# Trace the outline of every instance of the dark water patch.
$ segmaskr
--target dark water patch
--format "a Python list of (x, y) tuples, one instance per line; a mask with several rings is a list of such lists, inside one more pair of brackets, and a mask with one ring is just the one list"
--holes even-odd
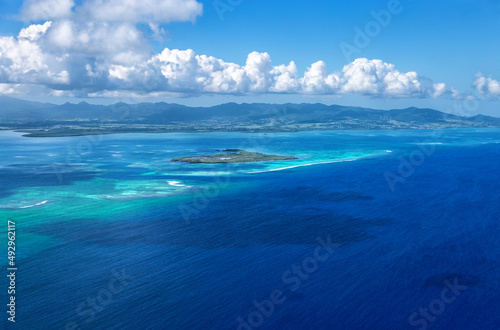
[(33, 187), (62, 186), (71, 185), (76, 182), (85, 181), (89, 181), (93, 179), (101, 173), (98, 171), (89, 170), (80, 166), (74, 165), (66, 165), (59, 167), (56, 165), (15, 165), (0, 169), (0, 197), (7, 197), (14, 194), (15, 190), (20, 188)]
[(297, 186), (278, 193), (279, 194), (286, 194), (288, 199), (290, 195), (301, 199), (306, 198), (318, 200), (335, 202), (372, 200), (375, 198), (364, 194), (353, 191), (332, 191), (309, 186)]
[(43, 235), (52, 236), (67, 241), (78, 241), (93, 244), (119, 245), (134, 244), (146, 244), (173, 245), (211, 249), (216, 249), (234, 247), (245, 247), (259, 245), (316, 245), (318, 236), (325, 239), (329, 236), (332, 243), (343, 245), (362, 241), (372, 238), (369, 229), (374, 225), (370, 219), (355, 218), (342, 215), (316, 215), (306, 218), (300, 216), (287, 214), (269, 213), (264, 216), (254, 213), (242, 213), (229, 215), (221, 211), (219, 214), (194, 220), (188, 225), (181, 219), (164, 218), (160, 219), (145, 219), (141, 221), (127, 220), (108, 222), (98, 222), (79, 220), (55, 223), (50, 226), (41, 226), (27, 229), (31, 232)]
[(106, 173), (101, 176), (103, 179), (126, 180), (144, 180), (144, 177), (138, 175), (150, 172), (150, 170), (145, 168), (134, 167), (132, 168), (128, 168), (125, 170), (115, 169), (114, 171), (110, 171)]
[(360, 201), (373, 200), (374, 198), (375, 197), (359, 194), (355, 192), (335, 192), (330, 194), (329, 199), (330, 200), (334, 202), (353, 201)]
[[(264, 196), (268, 199), (271, 198), (278, 203), (298, 203), (301, 205), (308, 204), (313, 205), (319, 203), (328, 202), (332, 203), (343, 202), (370, 201), (375, 199), (373, 196), (349, 190), (341, 191), (336, 191), (330, 187), (325, 186), (321, 187), (309, 185), (289, 185), (282, 188), (275, 188), (271, 196), (268, 195)], [(263, 202), (263, 194), (259, 191), (251, 191), (248, 196), (251, 197), (254, 202)], [(279, 202), (280, 199), (283, 202)]]

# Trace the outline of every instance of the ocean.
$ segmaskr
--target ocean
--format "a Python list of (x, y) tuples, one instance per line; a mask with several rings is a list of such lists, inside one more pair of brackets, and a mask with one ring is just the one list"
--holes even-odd
[[(26, 138), (13, 131), (0, 131), (0, 213), (2, 220), (0, 246), (4, 251), (1, 287), (4, 310), (0, 326), (6, 329), (14, 327), (8, 319), (8, 221), (15, 223), (15, 313), (15, 328), (28, 329), (500, 329), (500, 245), (500, 129), (450, 129), (446, 130), (324, 131), (289, 133), (208, 133), (124, 134), (82, 137)], [(170, 162), (171, 158), (215, 153), (230, 147), (269, 154), (297, 156), (298, 160), (239, 164), (190, 164)]]

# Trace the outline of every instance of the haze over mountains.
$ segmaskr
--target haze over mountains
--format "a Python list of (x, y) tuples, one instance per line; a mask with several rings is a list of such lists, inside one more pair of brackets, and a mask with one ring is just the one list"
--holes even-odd
[(127, 131), (146, 131), (162, 129), (168, 131), (235, 131), (291, 131), (325, 129), (387, 129), (420, 128), (475, 127), (500, 127), (500, 118), (478, 115), (471, 117), (464, 117), (445, 113), (431, 109), (412, 108), (393, 110), (376, 110), (367, 108), (317, 104), (242, 104), (230, 103), (209, 107), (190, 107), (162, 102), (133, 104), (119, 103), (107, 106), (103, 105), (94, 105), (84, 102), (77, 104), (66, 103), (62, 105), (25, 101), (3, 96), (0, 99), (0, 126), (4, 129), (23, 129), (76, 130), (85, 127), (105, 127), (111, 130), (119, 128), (120, 132)]

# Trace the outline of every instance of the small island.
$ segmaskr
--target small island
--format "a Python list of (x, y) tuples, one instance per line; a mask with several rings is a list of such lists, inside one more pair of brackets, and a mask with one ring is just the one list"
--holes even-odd
[(248, 163), (253, 162), (274, 161), (293, 160), (299, 158), (292, 156), (287, 156), (267, 155), (259, 153), (246, 151), (239, 149), (224, 149), (222, 154), (195, 156), (175, 158), (170, 161), (177, 162), (184, 162), (194, 164), (200, 164), (235, 163)]

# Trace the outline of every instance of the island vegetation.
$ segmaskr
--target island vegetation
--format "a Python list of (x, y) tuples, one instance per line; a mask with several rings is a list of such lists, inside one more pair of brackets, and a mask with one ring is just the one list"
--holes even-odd
[(293, 160), (298, 158), (293, 156), (288, 156), (268, 155), (255, 152), (251, 152), (239, 149), (225, 149), (221, 153), (210, 155), (192, 156), (175, 158), (170, 161), (177, 162), (182, 162), (194, 164), (206, 164), (229, 163), (248, 163), (253, 162), (274, 161), (278, 161)]

